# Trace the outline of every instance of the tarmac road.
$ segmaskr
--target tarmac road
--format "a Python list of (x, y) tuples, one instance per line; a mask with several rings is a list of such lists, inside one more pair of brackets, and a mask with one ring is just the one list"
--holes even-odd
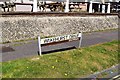
[[(0, 47), (2, 47), (2, 49), (0, 49), (0, 52), (2, 52), (0, 57), (2, 57), (2, 61), (4, 62), (5, 61), (14, 60), (20, 58), (24, 58), (26, 57), (38, 55), (38, 45), (37, 40), (32, 41), (21, 45), (18, 45), (22, 43), (17, 43), (17, 45), (12, 45), (15, 43), (1, 44), (0, 43)], [(113, 41), (114, 40), (118, 40), (118, 30), (112, 30), (108, 31), (94, 32), (91, 33), (83, 34), (83, 37), (81, 47), (85, 47), (90, 46), (96, 44), (107, 42)], [(48, 46), (42, 47), (42, 51), (45, 55), (46, 50), (48, 54), (49, 53), (49, 49), (51, 53), (51, 49), (53, 52), (55, 48), (56, 48), (61, 51), (65, 49), (69, 49), (73, 48), (78, 47), (78, 41), (73, 41), (71, 42), (64, 43), (60, 44), (57, 44), (52, 46)], [(65, 48), (61, 50), (60, 50), (61, 48)]]

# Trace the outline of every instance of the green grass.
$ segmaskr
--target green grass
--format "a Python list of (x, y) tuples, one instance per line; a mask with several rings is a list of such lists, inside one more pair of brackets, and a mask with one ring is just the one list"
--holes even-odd
[(3, 62), (2, 67), (3, 74), (3, 78), (78, 78), (86, 76), (95, 72), (103, 70), (108, 68), (114, 65), (119, 64), (118, 61), (118, 53), (118, 41), (114, 41), (110, 42), (102, 44), (98, 44), (93, 46), (82, 48), (76, 49), (60, 52), (53, 53), (51, 54), (47, 54), (40, 56), (36, 56), (28, 58), (21, 59), (5, 62)]

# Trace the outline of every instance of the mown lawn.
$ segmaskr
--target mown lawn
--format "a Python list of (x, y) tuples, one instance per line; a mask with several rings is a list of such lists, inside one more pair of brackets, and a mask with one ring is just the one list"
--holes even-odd
[(78, 78), (86, 76), (95, 72), (100, 71), (104, 69), (106, 69), (114, 65), (118, 64), (118, 53), (119, 55), (118, 50), (118, 41), (113, 41), (111, 42), (105, 43), (83, 48), (76, 49), (60, 52), (58, 52), (50, 54), (46, 54), (42, 56), (36, 56), (28, 58), (15, 60), (13, 61), (3, 62), (2, 67), (3, 74), (3, 78)]

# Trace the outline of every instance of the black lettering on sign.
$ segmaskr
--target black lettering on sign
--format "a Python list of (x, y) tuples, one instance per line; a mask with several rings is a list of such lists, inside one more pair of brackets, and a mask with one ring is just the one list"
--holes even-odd
[(69, 39), (68, 38), (68, 35), (65, 35), (65, 40)]
[(56, 42), (60, 40), (59, 37), (56, 37)]
[(53, 42), (57, 42), (59, 39), (59, 37), (55, 37), (51, 39), (53, 39), (52, 43)]
[(44, 43), (48, 43), (49, 41), (49, 39), (45, 39), (44, 42)]
[(54, 40), (50, 38), (49, 42), (48, 43), (53, 41)]
[(79, 34), (72, 34), (70, 35), (58, 36), (59, 37), (46, 38), (41, 40), (43, 45), (44, 44), (55, 42), (67, 40), (71, 39), (69, 40), (74, 40), (78, 38), (79, 36)]
[(54, 37), (52, 42), (56, 41), (56, 39)]
[(61, 36), (60, 39), (60, 41), (65, 40), (65, 36)]
[(70, 35), (69, 37), (70, 39), (74, 39), (77, 38), (77, 35), (73, 34), (75, 35)]

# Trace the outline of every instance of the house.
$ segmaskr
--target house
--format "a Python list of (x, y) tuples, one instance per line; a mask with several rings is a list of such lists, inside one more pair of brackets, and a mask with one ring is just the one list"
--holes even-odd
[[(83, 11), (89, 11), (90, 9), (89, 10), (90, 5), (90, 1), (92, 1), (92, 12), (96, 12), (99, 11), (103, 12), (102, 11), (101, 8), (102, 10), (102, 4), (103, 4), (104, 9), (107, 5), (106, 4), (104, 5), (103, 3), (114, 2), (119, 2), (120, 0), (69, 0), (69, 4), (71, 5), (71, 9), (74, 8), (76, 8), (77, 10), (77, 8)], [(25, 11), (29, 12), (33, 11), (33, 6), (34, 8), (33, 3), (35, 1), (32, 0), (0, 0), (0, 8), (4, 3), (5, 1), (8, 2), (14, 2), (15, 6), (14, 11), (19, 12), (23, 12), (21, 11), (25, 12)], [(38, 2), (42, 1), (47, 2), (45, 1), (51, 2), (49, 1), (53, 2), (55, 1), (56, 2), (66, 2), (66, 0), (37, 0)], [(40, 10), (37, 6), (37, 11), (41, 11)], [(73, 4), (75, 3), (77, 5), (74, 6)], [(78, 6), (76, 3), (79, 3)], [(4, 10), (2, 9), (2, 11), (6, 11)]]

